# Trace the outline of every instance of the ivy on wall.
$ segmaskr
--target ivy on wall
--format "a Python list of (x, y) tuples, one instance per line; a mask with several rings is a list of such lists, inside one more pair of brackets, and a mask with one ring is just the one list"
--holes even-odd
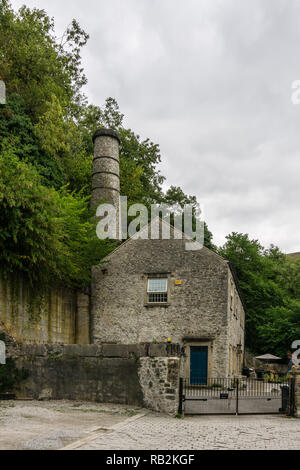
[(24, 368), (20, 369), (17, 368), (14, 359), (8, 357), (5, 364), (0, 365), (0, 393), (8, 392), (12, 392), (18, 388), (21, 382), (27, 378), (29, 374)]

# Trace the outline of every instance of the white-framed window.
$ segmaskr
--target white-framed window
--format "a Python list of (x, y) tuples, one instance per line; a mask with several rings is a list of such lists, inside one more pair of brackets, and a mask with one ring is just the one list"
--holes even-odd
[(148, 279), (147, 288), (147, 299), (148, 303), (166, 303), (168, 300), (168, 291), (167, 293), (168, 286), (168, 282), (167, 278), (150, 278)]

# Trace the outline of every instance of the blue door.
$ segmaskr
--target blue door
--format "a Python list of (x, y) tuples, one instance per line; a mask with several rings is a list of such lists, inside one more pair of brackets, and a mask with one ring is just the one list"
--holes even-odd
[(207, 374), (208, 352), (208, 346), (190, 346), (190, 384), (207, 384)]

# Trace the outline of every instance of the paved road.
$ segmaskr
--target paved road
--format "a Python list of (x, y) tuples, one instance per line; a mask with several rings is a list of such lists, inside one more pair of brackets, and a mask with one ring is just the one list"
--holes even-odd
[(145, 416), (134, 418), (130, 421), (119, 425), (110, 432), (98, 435), (94, 434), (88, 442), (82, 443), (78, 442), (74, 447), (81, 450), (93, 450), (97, 449), (112, 450), (138, 450), (142, 449), (155, 450), (170, 450), (237, 449), (271, 449), (300, 449), (300, 419), (275, 415), (263, 416), (191, 416), (179, 419), (153, 413), (149, 413)]

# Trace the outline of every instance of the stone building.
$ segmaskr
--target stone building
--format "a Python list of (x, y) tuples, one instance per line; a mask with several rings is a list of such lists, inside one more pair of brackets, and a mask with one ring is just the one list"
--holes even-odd
[[(174, 364), (179, 364), (180, 372), (195, 383), (205, 383), (208, 378), (240, 375), (243, 359), (245, 319), (245, 312), (233, 269), (227, 261), (209, 249), (186, 250), (186, 238), (179, 238), (177, 233), (168, 225), (171, 232), (171, 239), (162, 239), (159, 233), (156, 239), (150, 238), (155, 227), (146, 225), (140, 233), (125, 241), (100, 264), (93, 268), (90, 298), (87, 292), (78, 292), (62, 287), (50, 290), (45, 301), (45, 307), (34, 323), (30, 321), (27, 305), (27, 288), (21, 279), (15, 292), (0, 279), (0, 328), (20, 342), (26, 343), (73, 344), (90, 346), (84, 352), (98, 358), (97, 367), (103, 367), (103, 356), (107, 357), (107, 361), (119, 354), (117, 361), (134, 360), (140, 355), (140, 376), (147, 396), (159, 389), (162, 378), (155, 373), (161, 364), (168, 384), (175, 383)], [(118, 217), (120, 213), (119, 138), (117, 132), (107, 129), (99, 129), (94, 136), (94, 151), (91, 204), (96, 208), (103, 201), (113, 204), (117, 215), (117, 231), (121, 226)], [(169, 338), (172, 342), (171, 349), (164, 350)], [(146, 231), (150, 232), (148, 238), (142, 238)], [(112, 380), (116, 380), (115, 374), (111, 368)], [(119, 230), (116, 238), (122, 238)], [(169, 384), (166, 390), (174, 390)], [(149, 387), (145, 385), (149, 377)], [(156, 379), (157, 387), (152, 386)]]
[[(0, 339), (5, 341), (8, 356), (14, 359), (18, 368), (27, 370), (29, 374), (16, 393), (22, 398), (93, 400), (144, 406), (153, 410), (175, 414), (179, 408), (179, 377), (185, 376), (192, 384), (207, 384), (209, 378), (237, 376), (241, 374), (244, 346), (245, 312), (233, 268), (226, 260), (207, 248), (187, 249), (186, 242), (193, 243), (183, 234), (158, 218), (127, 240), (123, 242), (98, 265), (93, 268), (90, 294), (59, 287), (49, 290), (42, 313), (32, 322), (27, 309), (28, 289), (22, 279), (13, 288), (0, 279)], [(124, 226), (120, 217), (119, 137), (115, 131), (100, 128), (94, 135), (94, 151), (91, 204), (99, 209), (100, 202), (112, 203), (116, 216), (116, 238), (121, 239)], [(165, 229), (170, 230), (170, 238), (162, 237)], [(106, 217), (98, 209), (95, 217)]]
[[(96, 344), (111, 343), (131, 344), (152, 342), (157, 343), (170, 341), (181, 344), (182, 352), (183, 372), (193, 383), (206, 383), (208, 377), (223, 377), (241, 374), (244, 346), (245, 312), (233, 269), (227, 261), (206, 247), (196, 250), (186, 250), (184, 238), (178, 239), (171, 228), (171, 239), (151, 239), (152, 225), (143, 228), (141, 232), (124, 242), (99, 265), (92, 269), (91, 302), (91, 341)], [(97, 131), (94, 137), (95, 153), (94, 160), (92, 204), (96, 205), (104, 200), (111, 201), (118, 206), (119, 187), (118, 150), (119, 139), (116, 133), (107, 129)], [(148, 231), (151, 235), (147, 239), (143, 237), (143, 232)]]

